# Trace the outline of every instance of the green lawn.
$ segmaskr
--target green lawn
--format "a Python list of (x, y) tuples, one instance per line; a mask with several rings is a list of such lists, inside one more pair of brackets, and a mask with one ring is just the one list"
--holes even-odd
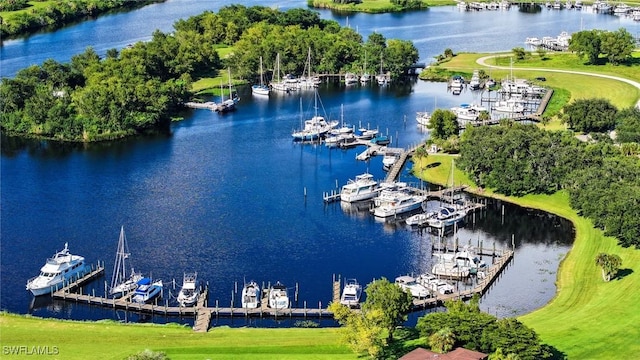
[(23, 9), (14, 11), (0, 11), (0, 17), (2, 17), (3, 21), (7, 22), (11, 22), (15, 16), (21, 13), (29, 12), (33, 9), (44, 8), (48, 7), (49, 5), (57, 3), (59, 1), (51, 0), (45, 0), (41, 1), (29, 1), (28, 4), (30, 5)]
[[(387, 12), (400, 11), (401, 9), (395, 5), (389, 0), (363, 0), (359, 3), (340, 4), (332, 2), (334, 0), (308, 0), (309, 6), (317, 8), (326, 8), (345, 11), (355, 11), (373, 13), (382, 13)], [(429, 6), (436, 5), (452, 5), (456, 3), (451, 0), (433, 0), (429, 1), (422, 1)]]
[[(124, 359), (128, 356), (147, 349), (164, 352), (172, 359), (357, 359), (350, 349), (340, 344), (338, 328), (305, 329), (301, 328), (268, 329), (256, 328), (213, 328), (207, 333), (195, 333), (191, 328), (175, 325), (163, 326), (159, 325), (123, 324), (112, 322), (84, 322), (51, 320), (3, 313), (0, 317), (0, 329), (3, 346), (41, 346), (58, 347), (60, 359)], [(33, 356), (2, 356), (3, 359), (38, 358)]]
[[(461, 173), (455, 170), (456, 184), (468, 184), (472, 186), (471, 191), (498, 198), (529, 208), (539, 209), (564, 217), (572, 222), (576, 231), (576, 239), (571, 250), (563, 261), (559, 270), (557, 282), (558, 291), (554, 299), (546, 306), (538, 310), (520, 317), (519, 320), (534, 329), (545, 343), (552, 345), (571, 359), (628, 359), (637, 358), (640, 351), (640, 303), (638, 299), (638, 289), (640, 289), (640, 250), (618, 247), (615, 239), (603, 235), (602, 231), (594, 228), (591, 221), (580, 216), (570, 207), (568, 195), (563, 191), (552, 195), (530, 195), (517, 198), (494, 194), (489, 190), (479, 191), (467, 177), (457, 177)], [(426, 158), (417, 160), (416, 168), (427, 168), (422, 174), (416, 174), (433, 183), (445, 184), (450, 170), (452, 155), (430, 155)], [(599, 269), (595, 264), (595, 256), (601, 252), (618, 254), (623, 260), (621, 277), (608, 283), (603, 282)]]

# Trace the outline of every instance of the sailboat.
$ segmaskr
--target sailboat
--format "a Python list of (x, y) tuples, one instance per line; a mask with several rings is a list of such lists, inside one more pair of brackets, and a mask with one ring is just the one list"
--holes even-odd
[(387, 77), (386, 74), (383, 73), (383, 60), (382, 55), (381, 53), (380, 69), (380, 73), (376, 76), (376, 80), (379, 86), (380, 85), (386, 85), (387, 81)]
[(260, 57), (260, 82), (259, 86), (258, 84), (252, 86), (252, 94), (262, 96), (266, 95), (268, 96), (270, 92), (270, 89), (268, 85), (264, 84), (263, 60), (263, 59), (264, 58)]
[(240, 100), (234, 93), (232, 89), (231, 77), (230, 68), (228, 68), (229, 85), (229, 90), (230, 94), (228, 99), (224, 100), (224, 92), (221, 85), (221, 102), (216, 109), (219, 113), (224, 113), (236, 110), (236, 103)]
[[(338, 121), (328, 121), (322, 116), (318, 115), (318, 101), (319, 95), (317, 89), (314, 92), (314, 103), (315, 115), (311, 119), (304, 121), (303, 127), (299, 130), (294, 131), (292, 134), (294, 141), (306, 141), (317, 140), (326, 135), (330, 131), (338, 125)], [(301, 113), (302, 111), (302, 104), (301, 106)]]
[(270, 86), (273, 90), (285, 92), (289, 93), (290, 89), (286, 82), (282, 81), (280, 77), (280, 56), (279, 52), (276, 56), (276, 66), (274, 71), (273, 78), (275, 81), (270, 82)]
[(320, 77), (311, 75), (311, 49), (309, 46), (307, 61), (305, 68), (307, 72), (306, 76), (304, 75), (299, 79), (299, 83), (301, 88), (311, 89), (317, 87), (321, 82)]
[(120, 297), (127, 293), (136, 289), (138, 281), (139, 281), (144, 277), (139, 273), (137, 273), (132, 269), (127, 277), (127, 266), (126, 261), (130, 256), (123, 225), (121, 229), (116, 256), (109, 294), (111, 297)]
[(366, 84), (370, 82), (371, 78), (371, 76), (367, 70), (367, 61), (366, 52), (365, 50), (363, 73), (360, 77), (360, 81), (362, 84)]
[(451, 203), (441, 207), (436, 211), (436, 215), (430, 218), (427, 223), (430, 226), (437, 229), (443, 229), (455, 225), (463, 221), (467, 214), (468, 210), (464, 208), (461, 208), (454, 203), (453, 189), (454, 183), (454, 172), (455, 164), (453, 158), (452, 160), (450, 179), (451, 197)]

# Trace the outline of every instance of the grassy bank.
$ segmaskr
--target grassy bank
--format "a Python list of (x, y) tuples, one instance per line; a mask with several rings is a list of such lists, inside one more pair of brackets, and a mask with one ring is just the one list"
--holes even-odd
[[(499, 198), (526, 207), (544, 210), (570, 220), (574, 225), (576, 232), (576, 238), (572, 249), (563, 261), (559, 270), (557, 281), (558, 292), (552, 301), (544, 307), (518, 319), (531, 327), (539, 334), (543, 341), (555, 347), (570, 359), (624, 359), (637, 358), (637, 354), (640, 349), (640, 326), (640, 304), (637, 300), (637, 291), (640, 287), (640, 251), (618, 247), (615, 239), (603, 235), (602, 231), (594, 228), (591, 221), (580, 216), (569, 206), (568, 194), (561, 192), (550, 195), (530, 195), (522, 197), (507, 197), (484, 190), (481, 195)], [(414, 167), (418, 169), (426, 169), (416, 174), (433, 183), (446, 184), (453, 157), (446, 155), (430, 155), (426, 159), (418, 160)], [(614, 253), (622, 258), (623, 263), (620, 277), (608, 283), (603, 282), (594, 260), (599, 252)], [(454, 174), (456, 184), (469, 184), (472, 192), (480, 193), (473, 183), (457, 170)]]
[[(342, 4), (333, 2), (333, 0), (307, 0), (308, 6), (313, 8), (330, 9), (339, 11), (350, 12), (383, 13), (405, 11), (402, 7), (392, 4), (390, 0), (363, 0), (357, 3), (352, 3)], [(456, 3), (451, 0), (438, 0), (426, 1), (422, 0), (423, 8), (434, 5), (452, 5)]]
[[(176, 325), (126, 324), (111, 322), (82, 322), (42, 319), (26, 316), (2, 314), (0, 318), (0, 329), (3, 346), (49, 346), (49, 350), (56, 346), (59, 352), (58, 356), (44, 356), (48, 358), (73, 359), (123, 359), (146, 349), (165, 352), (170, 359), (354, 359), (358, 358), (345, 346), (340, 344), (337, 328), (304, 329), (300, 328), (283, 329), (233, 328), (224, 327), (211, 329), (208, 333), (194, 333), (191, 328)], [(20, 356), (3, 354), (2, 359), (39, 358), (24, 354)]]

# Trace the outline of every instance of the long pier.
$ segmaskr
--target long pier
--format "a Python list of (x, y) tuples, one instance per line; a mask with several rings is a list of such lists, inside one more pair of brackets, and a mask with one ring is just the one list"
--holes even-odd
[[(130, 301), (130, 296), (114, 299), (82, 293), (82, 286), (104, 272), (104, 267), (99, 265), (86, 275), (68, 284), (61, 289), (51, 294), (54, 298), (62, 300), (134, 312), (171, 316), (193, 316), (195, 320), (193, 330), (197, 332), (205, 332), (209, 329), (212, 317), (251, 317), (300, 318), (311, 319), (332, 318), (333, 314), (324, 307), (322, 302), (318, 302), (317, 307), (307, 306), (307, 302), (303, 301), (303, 307), (280, 309), (274, 309), (267, 306), (268, 300), (264, 294), (260, 307), (254, 309), (227, 307), (220, 307), (217, 300), (214, 306), (208, 306), (208, 288), (205, 288), (200, 297), (196, 306), (189, 307), (134, 303)], [(478, 254), (490, 256), (494, 259), (493, 264), (487, 268), (474, 287), (451, 294), (444, 295), (438, 294), (425, 299), (414, 299), (412, 312), (426, 308), (438, 306), (449, 300), (466, 300), (477, 294), (481, 296), (485, 294), (513, 257), (514, 252), (510, 250), (501, 250), (480, 248)], [(334, 276), (332, 283), (332, 301), (339, 301), (341, 286), (340, 277)], [(73, 293), (74, 289), (81, 290)]]

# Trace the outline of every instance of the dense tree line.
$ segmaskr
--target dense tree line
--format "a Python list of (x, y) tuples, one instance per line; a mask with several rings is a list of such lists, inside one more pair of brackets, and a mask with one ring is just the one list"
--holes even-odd
[(416, 326), (421, 336), (429, 339), (432, 350), (448, 350), (444, 345), (449, 341), (449, 349), (456, 347), (463, 347), (467, 349), (490, 353), (498, 352), (506, 355), (511, 354), (522, 360), (534, 360), (551, 358), (552, 354), (548, 346), (542, 344), (536, 333), (531, 329), (513, 318), (498, 319), (494, 316), (481, 312), (478, 305), (478, 298), (467, 304), (461, 301), (452, 301), (445, 303), (447, 311), (430, 313), (420, 318)]
[[(163, 0), (110, 0), (106, 1), (100, 0), (76, 0), (72, 1), (53, 1), (50, 5), (43, 7), (39, 7), (19, 13), (11, 17), (8, 22), (5, 18), (0, 24), (0, 37), (21, 35), (33, 32), (46, 27), (61, 26), (70, 22), (90, 16), (96, 16), (113, 9), (142, 6), (148, 3), (165, 1)], [(27, 1), (19, 0), (3, 0), (0, 4), (3, 8), (1, 11), (9, 11), (22, 9), (27, 6)], [(5, 10), (4, 7), (10, 7)]]
[(455, 163), (470, 175), (479, 186), (488, 187), (507, 195), (521, 196), (526, 194), (551, 193), (564, 188), (569, 192), (572, 207), (590, 219), (608, 235), (616, 237), (623, 246), (640, 246), (640, 220), (637, 215), (640, 211), (640, 159), (636, 156), (624, 156), (621, 151), (622, 146), (614, 146), (605, 136), (600, 142), (587, 144), (579, 141), (569, 132), (546, 132), (532, 125), (506, 123), (501, 126), (470, 128), (460, 137), (460, 159)]
[[(418, 54), (412, 43), (398, 40), (387, 40), (380, 34), (372, 34), (366, 45), (355, 31), (340, 27), (337, 22), (321, 20), (318, 13), (302, 9), (294, 9), (284, 12), (265, 7), (246, 8), (240, 4), (221, 8), (218, 14), (209, 12), (175, 23), (175, 33), (169, 34), (155, 31), (150, 42), (141, 42), (120, 52), (111, 48), (103, 60), (91, 49), (73, 58), (70, 64), (61, 64), (49, 59), (40, 66), (34, 66), (21, 70), (14, 79), (3, 78), (0, 88), (0, 105), (4, 111), (0, 115), (0, 125), (3, 130), (15, 135), (36, 136), (65, 141), (90, 141), (107, 140), (131, 135), (150, 129), (167, 128), (171, 116), (189, 96), (192, 80), (205, 76), (214, 76), (222, 68), (231, 67), (235, 77), (252, 78), (258, 73), (259, 56), (275, 57), (275, 53), (281, 53), (283, 70), (300, 74), (305, 66), (308, 48), (312, 48), (317, 55), (318, 68), (329, 73), (354, 68), (367, 49), (372, 54), (384, 54), (389, 57), (386, 68), (398, 71), (418, 59)], [(235, 52), (223, 64), (216, 50), (216, 44), (235, 45)]]
[(601, 54), (610, 63), (615, 65), (629, 61), (632, 53), (635, 48), (635, 41), (632, 35), (623, 27), (616, 31), (588, 30), (573, 33), (569, 45), (569, 50), (575, 52), (580, 56), (587, 59), (589, 64), (599, 64)]

